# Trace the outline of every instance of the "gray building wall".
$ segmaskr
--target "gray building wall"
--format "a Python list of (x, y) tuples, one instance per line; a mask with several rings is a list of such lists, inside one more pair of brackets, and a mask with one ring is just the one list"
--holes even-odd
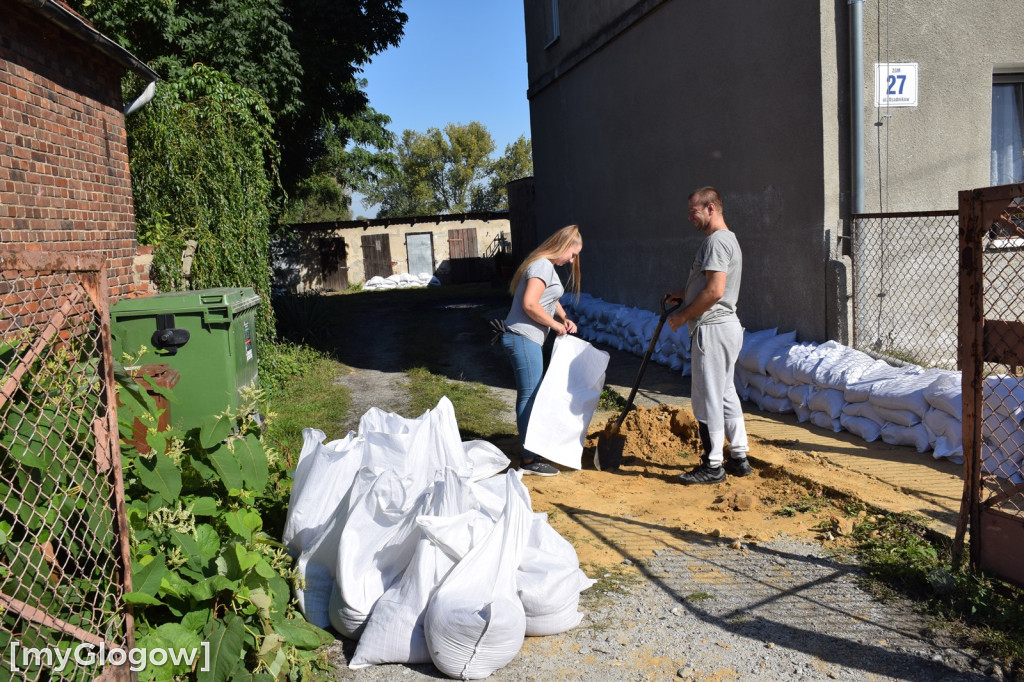
[[(525, 0), (531, 129), (534, 155), (536, 224), (541, 238), (568, 223), (580, 223), (585, 240), (581, 259), (584, 290), (607, 301), (655, 309), (662, 292), (680, 286), (701, 238), (686, 218), (686, 197), (697, 186), (712, 184), (723, 193), (725, 218), (742, 244), (745, 262), (739, 312), (747, 328), (797, 329), (800, 340), (844, 339), (849, 322), (849, 262), (840, 257), (840, 237), (851, 210), (849, 7), (847, 0), (751, 2), (747, 0), (559, 0), (559, 38), (550, 44), (546, 18), (550, 0)], [(992, 72), (1024, 64), (1024, 15), (1017, 4), (996, 0), (967, 3), (909, 0), (899, 3), (864, 2), (864, 75), (865, 211), (955, 209), (958, 190), (988, 185)], [(878, 61), (919, 63), (919, 106), (875, 110), (874, 63)]]

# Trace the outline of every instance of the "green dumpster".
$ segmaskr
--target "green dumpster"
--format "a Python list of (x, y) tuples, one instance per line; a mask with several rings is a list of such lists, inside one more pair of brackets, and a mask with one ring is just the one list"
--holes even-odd
[(138, 364), (163, 363), (178, 371), (180, 378), (173, 392), (176, 399), (171, 412), (175, 426), (187, 430), (199, 426), (204, 417), (240, 407), (240, 390), (257, 382), (257, 361), (254, 316), (260, 300), (252, 288), (216, 288), (202, 290), (167, 293), (146, 297), (121, 300), (110, 307), (112, 348), (117, 359), (125, 352), (134, 357), (144, 345), (147, 349)]

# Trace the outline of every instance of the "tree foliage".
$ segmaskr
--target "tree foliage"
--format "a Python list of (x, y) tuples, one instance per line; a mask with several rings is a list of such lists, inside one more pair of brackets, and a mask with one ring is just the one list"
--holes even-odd
[[(315, 165), (337, 145), (345, 146), (359, 130), (349, 125), (364, 116), (369, 102), (356, 77), (372, 56), (400, 42), (407, 17), (399, 0), (177, 0), (68, 0), (71, 6), (168, 80), (174, 80), (197, 63), (228, 74), (234, 81), (258, 93), (265, 101), (274, 120), (274, 136), (281, 151), (281, 175), (284, 187), (290, 191), (311, 175), (317, 175)], [(363, 123), (382, 126), (376, 135), (384, 133), (380, 115), (367, 117)]]
[(406, 129), (394, 152), (394, 167), (374, 185), (365, 187), (366, 200), (380, 205), (378, 217), (459, 213), (507, 208), (506, 182), (533, 174), (530, 142), (524, 137), (507, 146), (504, 155), (497, 160), (490, 159), (496, 147), (485, 126), (476, 121), (465, 125), (449, 123), (442, 129), (430, 127), (425, 134)]
[(189, 287), (195, 289), (225, 286), (252, 286), (262, 299), (256, 321), (259, 338), (274, 339), (272, 312), (270, 305), (269, 233), (272, 199), (276, 178), (277, 150), (272, 137), (272, 118), (259, 94), (233, 83), (225, 74), (197, 65), (161, 87), (151, 103), (127, 120), (139, 242), (154, 245), (154, 278), (162, 291), (186, 288), (181, 256), (188, 241), (196, 242)]

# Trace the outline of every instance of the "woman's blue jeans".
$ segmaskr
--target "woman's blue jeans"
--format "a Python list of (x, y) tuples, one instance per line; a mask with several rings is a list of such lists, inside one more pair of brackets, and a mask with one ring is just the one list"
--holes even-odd
[[(510, 360), (513, 370), (517, 392), (516, 403), (517, 428), (521, 445), (524, 440), (536, 393), (543, 376), (543, 349), (541, 345), (523, 336), (509, 332), (502, 334), (502, 343)], [(537, 455), (524, 449), (522, 459), (530, 462)]]

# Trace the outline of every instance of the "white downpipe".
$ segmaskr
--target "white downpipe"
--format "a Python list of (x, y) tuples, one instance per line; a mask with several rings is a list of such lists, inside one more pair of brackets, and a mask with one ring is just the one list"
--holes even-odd
[(141, 95), (128, 106), (123, 111), (124, 116), (128, 116), (141, 108), (151, 101), (155, 93), (156, 80), (149, 82)]
[(851, 71), (851, 169), (852, 213), (863, 213), (865, 203), (864, 180), (864, 103), (863, 98), (864, 86), (863, 39), (863, 0), (847, 0), (850, 7), (850, 49)]

